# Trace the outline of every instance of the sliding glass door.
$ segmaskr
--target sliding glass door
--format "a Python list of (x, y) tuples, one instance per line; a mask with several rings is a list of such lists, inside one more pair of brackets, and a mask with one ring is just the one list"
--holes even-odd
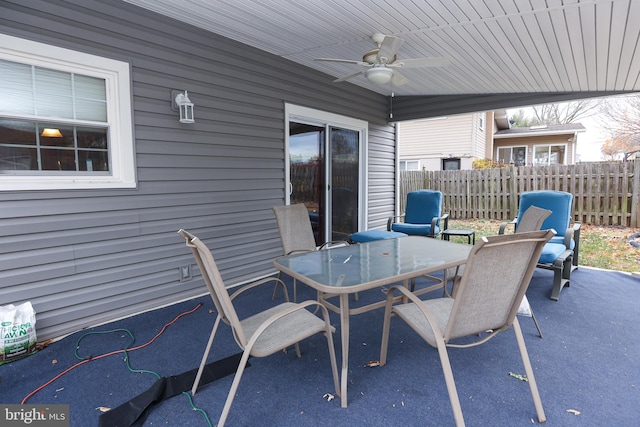
[(357, 231), (361, 214), (362, 159), (364, 129), (350, 128), (327, 121), (323, 122), (313, 118), (290, 117), (288, 124), (288, 171), (289, 203), (304, 203), (308, 209), (317, 245), (332, 240), (345, 240), (353, 233)]

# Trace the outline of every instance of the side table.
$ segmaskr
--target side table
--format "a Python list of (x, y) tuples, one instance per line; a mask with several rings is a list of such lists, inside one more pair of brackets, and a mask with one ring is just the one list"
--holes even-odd
[(450, 241), (450, 236), (466, 236), (469, 244), (475, 244), (475, 231), (470, 229), (447, 229), (441, 232), (443, 241), (444, 240)]

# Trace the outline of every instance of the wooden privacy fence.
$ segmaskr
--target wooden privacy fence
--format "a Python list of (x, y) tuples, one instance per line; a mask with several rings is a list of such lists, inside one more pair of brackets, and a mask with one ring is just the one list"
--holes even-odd
[(520, 192), (537, 190), (554, 190), (570, 192), (574, 195), (574, 220), (585, 224), (633, 227), (640, 227), (640, 181), (639, 177), (640, 160), (621, 162), (582, 163), (574, 165), (526, 166), (473, 170), (439, 171), (410, 171), (400, 172), (400, 211), (404, 213), (404, 206), (407, 192), (419, 189), (433, 189), (442, 191), (444, 198), (444, 210), (450, 213), (452, 219), (483, 219), (510, 220), (517, 214)]

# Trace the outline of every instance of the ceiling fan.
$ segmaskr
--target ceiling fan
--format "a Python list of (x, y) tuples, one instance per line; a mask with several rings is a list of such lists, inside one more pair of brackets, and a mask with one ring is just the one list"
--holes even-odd
[(399, 86), (409, 82), (398, 70), (400, 68), (416, 68), (446, 66), (450, 64), (450, 59), (445, 57), (437, 57), (405, 59), (398, 60), (396, 53), (404, 41), (397, 37), (377, 33), (372, 35), (372, 40), (377, 44), (377, 48), (370, 50), (364, 54), (361, 61), (357, 60), (338, 59), (330, 58), (315, 58), (316, 61), (336, 62), (354, 64), (368, 69), (361, 71), (333, 80), (336, 82), (341, 82), (363, 74), (370, 81), (375, 84), (385, 84), (391, 81), (394, 85)]

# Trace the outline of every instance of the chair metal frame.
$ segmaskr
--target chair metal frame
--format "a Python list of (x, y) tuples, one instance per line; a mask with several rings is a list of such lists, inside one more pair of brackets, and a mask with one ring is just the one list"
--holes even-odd
[[(273, 277), (265, 278), (244, 286), (229, 296), (212, 254), (206, 245), (195, 236), (182, 229), (177, 232), (185, 239), (187, 247), (191, 249), (218, 313), (214, 324), (191, 391), (192, 395), (196, 393), (199, 383), (221, 321), (229, 325), (232, 329), (234, 339), (243, 352), (234, 378), (218, 423), (219, 427), (224, 426), (249, 357), (265, 357), (294, 345), (297, 357), (301, 357), (299, 342), (317, 333), (323, 333), (327, 338), (335, 391), (339, 395), (339, 381), (333, 339), (335, 328), (331, 326), (328, 310), (320, 302), (311, 300), (298, 303), (289, 302), (285, 284), (280, 279)], [(275, 282), (277, 286), (282, 286), (285, 298), (284, 302), (241, 320), (238, 316), (234, 307), (233, 300), (245, 291), (270, 282)], [(314, 306), (322, 312), (322, 319), (310, 312), (307, 308)]]
[[(531, 279), (544, 244), (556, 233), (552, 230), (546, 230), (481, 238), (472, 248), (462, 276), (457, 286), (455, 298), (447, 297), (423, 300), (402, 286), (395, 286), (389, 289), (385, 308), (380, 359), (381, 367), (387, 363), (387, 357), (391, 318), (393, 314), (401, 318), (429, 344), (437, 349), (442, 367), (454, 417), (457, 426), (464, 426), (464, 419), (449, 359), (447, 348), (468, 348), (485, 343), (499, 333), (513, 328), (539, 422), (545, 422), (546, 418), (534, 374), (517, 317), (517, 311)], [(399, 292), (411, 302), (404, 304), (394, 304), (394, 292)], [(501, 259), (507, 261), (502, 272), (495, 268)], [(470, 342), (457, 342), (462, 337), (473, 340)]]
[[(313, 252), (317, 250), (322, 250), (330, 247), (350, 244), (346, 241), (328, 241), (317, 247), (307, 207), (302, 203), (295, 204), (276, 206), (272, 207), (276, 220), (279, 232), (284, 255), (289, 255), (297, 253)], [(293, 302), (297, 301), (297, 282), (294, 278), (293, 283)], [(275, 299), (278, 287), (275, 287), (273, 296)]]

